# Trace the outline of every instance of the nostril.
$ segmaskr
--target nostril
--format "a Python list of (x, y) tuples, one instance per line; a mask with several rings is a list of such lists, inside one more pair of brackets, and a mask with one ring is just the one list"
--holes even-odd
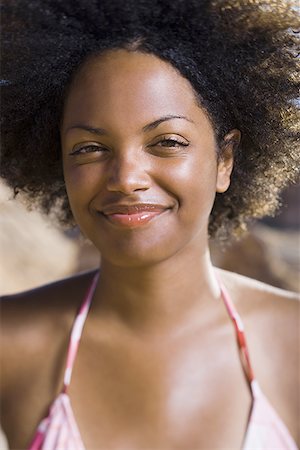
[(137, 191), (142, 190), (147, 190), (151, 185), (151, 179), (148, 173), (140, 167), (131, 168), (127, 168), (123, 166), (119, 167), (113, 170), (107, 180), (107, 188), (109, 191), (120, 192), (127, 194)]

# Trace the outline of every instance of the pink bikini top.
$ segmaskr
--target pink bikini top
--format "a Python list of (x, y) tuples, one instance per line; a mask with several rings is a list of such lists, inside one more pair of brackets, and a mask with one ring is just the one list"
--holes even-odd
[[(83, 328), (89, 309), (98, 278), (98, 274), (96, 274), (77, 315), (72, 328), (67, 356), (67, 360), (62, 391), (53, 402), (46, 417), (42, 421), (38, 427), (28, 450), (85, 450), (75, 418), (67, 391), (70, 384), (72, 372)], [(284, 424), (260, 389), (258, 384), (254, 377), (249, 358), (248, 350), (241, 320), (225, 288), (221, 285), (221, 296), (235, 328), (238, 347), (242, 366), (249, 384), (252, 397), (252, 405), (247, 428), (244, 439), (242, 450), (271, 450), (275, 449), (290, 450), (297, 450), (297, 447)]]

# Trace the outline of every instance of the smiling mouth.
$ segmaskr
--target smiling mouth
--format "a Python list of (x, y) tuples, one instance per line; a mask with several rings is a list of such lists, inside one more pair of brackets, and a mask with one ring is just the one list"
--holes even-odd
[(100, 212), (103, 217), (112, 224), (119, 227), (128, 228), (135, 228), (140, 227), (145, 225), (163, 213), (170, 210), (170, 208), (161, 205), (149, 204), (137, 204), (133, 205), (110, 205), (106, 207)]

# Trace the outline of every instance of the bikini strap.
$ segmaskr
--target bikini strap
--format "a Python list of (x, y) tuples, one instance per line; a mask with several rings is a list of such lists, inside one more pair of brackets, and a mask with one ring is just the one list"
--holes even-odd
[(81, 337), (84, 324), (88, 313), (99, 276), (99, 272), (97, 272), (94, 277), (91, 284), (81, 305), (78, 313), (75, 319), (71, 332), (69, 344), (67, 354), (67, 359), (65, 371), (64, 375), (64, 379), (62, 392), (66, 393), (70, 383), (74, 364), (78, 349), (79, 344)]
[(230, 297), (228, 292), (222, 283), (219, 282), (221, 293), (222, 298), (228, 313), (234, 325), (236, 333), (236, 337), (239, 350), (242, 367), (251, 390), (252, 390), (253, 382), (255, 379), (253, 371), (250, 360), (248, 348), (245, 335), (244, 330), (243, 324), (239, 315)]
[[(76, 317), (72, 329), (67, 354), (67, 361), (64, 375), (63, 392), (66, 393), (70, 383), (74, 364), (84, 324), (88, 313), (99, 276), (99, 272), (97, 272), (94, 277), (85, 297), (81, 305), (78, 313)], [(242, 321), (231, 300), (227, 290), (221, 282), (219, 281), (221, 292), (221, 298), (222, 298), (228, 313), (234, 325), (236, 333), (236, 337), (243, 369), (250, 386), (251, 387), (255, 379), (250, 360), (249, 353)]]

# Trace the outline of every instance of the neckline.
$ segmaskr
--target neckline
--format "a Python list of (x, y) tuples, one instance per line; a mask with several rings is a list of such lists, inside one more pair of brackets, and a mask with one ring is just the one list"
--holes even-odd
[[(259, 387), (255, 379), (251, 365), (250, 358), (242, 321), (236, 309), (226, 288), (217, 276), (217, 281), (220, 288), (220, 296), (226, 308), (228, 314), (233, 324), (235, 330), (237, 343), (239, 351), (241, 365), (249, 387), (251, 398), (251, 402), (244, 434), (240, 450), (244, 450), (246, 441), (251, 425), (253, 414), (256, 404), (256, 400), (260, 391)], [(72, 406), (71, 400), (68, 394), (68, 388), (71, 381), (73, 368), (76, 358), (83, 329), (92, 301), (95, 290), (98, 282), (100, 271), (97, 271), (90, 284), (76, 316), (72, 327), (67, 355), (67, 359), (64, 376), (63, 388), (56, 400), (62, 396), (67, 396), (74, 419), (75, 418)], [(75, 419), (76, 426), (84, 449), (85, 449), (79, 428)]]
[[(73, 368), (77, 354), (81, 337), (86, 319), (90, 308), (99, 277), (100, 271), (98, 270), (93, 277), (92, 281), (89, 286), (74, 321), (71, 331), (67, 355), (62, 392), (66, 393), (70, 384), (72, 375)], [(253, 382), (255, 378), (250, 359), (248, 347), (245, 334), (242, 320), (236, 309), (226, 288), (219, 278), (216, 276), (220, 289), (220, 296), (226, 308), (228, 314), (234, 326), (236, 336), (236, 340), (239, 351), (240, 360), (244, 374), (250, 390), (252, 398), (254, 397), (253, 386)]]

